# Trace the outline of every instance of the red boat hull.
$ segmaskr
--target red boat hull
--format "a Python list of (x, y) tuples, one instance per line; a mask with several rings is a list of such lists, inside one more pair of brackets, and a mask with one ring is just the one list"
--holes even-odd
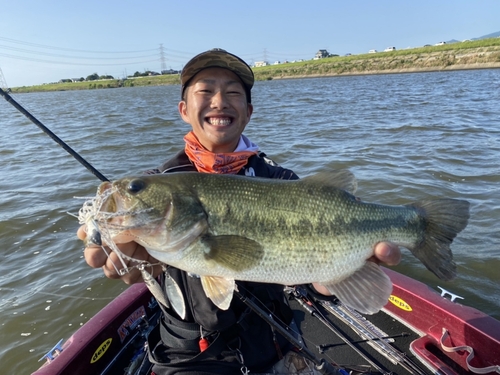
[(443, 329), (450, 333), (444, 343), (447, 347), (469, 346), (474, 349), (474, 357), (469, 364), (479, 368), (497, 366), (500, 372), (500, 322), (489, 316), (473, 308), (456, 303), (444, 298), (426, 285), (391, 270), (384, 269), (394, 283), (393, 291), (390, 302), (385, 306), (384, 310), (409, 326), (421, 332), (422, 337), (412, 343), (411, 350), (435, 369), (447, 374), (456, 374), (458, 370), (449, 364), (459, 365), (463, 370), (469, 371), (466, 360), (469, 354), (466, 350), (450, 353), (443, 350), (440, 341), (443, 335)]
[[(500, 373), (500, 322), (477, 310), (448, 300), (424, 284), (388, 269), (384, 269), (393, 281), (394, 288), (390, 300), (383, 311), (416, 332), (421, 337), (411, 343), (409, 350), (422, 361), (431, 372), (454, 375), (470, 373), (467, 363), (468, 352), (464, 350), (449, 353), (442, 348), (441, 341), (444, 329), (449, 333), (442, 343), (448, 347), (468, 346), (474, 348), (474, 358), (468, 364), (480, 368), (497, 366)], [(158, 311), (157, 305), (146, 287), (142, 283), (130, 287), (91, 319), (68, 339), (62, 346), (62, 352), (54, 354), (55, 358), (41, 367), (32, 375), (58, 375), (101, 374), (132, 338), (133, 332), (131, 328), (144, 317), (149, 318)]]
[(71, 336), (62, 346), (62, 351), (55, 355), (54, 359), (45, 363), (40, 369), (33, 373), (33, 375), (80, 375), (99, 374), (103, 372), (111, 361), (126, 345), (132, 337), (132, 333), (129, 327), (133, 326), (144, 315), (151, 316), (157, 306), (145, 284), (135, 284), (122, 293)]

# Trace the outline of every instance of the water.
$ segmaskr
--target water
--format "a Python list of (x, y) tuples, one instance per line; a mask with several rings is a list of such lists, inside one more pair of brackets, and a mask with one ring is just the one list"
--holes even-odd
[[(326, 167), (348, 168), (357, 176), (359, 187), (357, 194), (365, 201), (395, 204), (431, 197), (463, 198), (471, 202), (471, 222), (455, 241), (453, 247), (459, 275), (453, 282), (441, 282), (410, 255), (395, 269), (436, 288), (438, 284), (465, 298), (462, 302), (500, 319), (500, 237), (497, 220), (500, 215), (499, 163), (500, 153), (500, 70), (430, 73), (326, 78), (257, 82), (254, 91), (254, 115), (245, 133), (277, 162), (305, 176)], [(76, 214), (84, 200), (74, 198), (93, 196), (99, 181), (8, 103), (0, 101), (0, 176), (2, 197), (0, 201), (0, 311), (2, 318), (0, 325), (0, 361), (8, 373), (28, 373), (39, 367), (37, 360), (62, 338), (67, 338), (126, 287), (120, 282), (106, 279), (101, 271), (89, 268), (83, 260), (83, 247), (76, 237), (78, 221), (67, 213)], [(90, 91), (24, 94), (16, 96), (34, 115), (107, 177), (113, 179), (157, 166), (183, 146), (182, 136), (190, 129), (178, 116), (179, 85)]]

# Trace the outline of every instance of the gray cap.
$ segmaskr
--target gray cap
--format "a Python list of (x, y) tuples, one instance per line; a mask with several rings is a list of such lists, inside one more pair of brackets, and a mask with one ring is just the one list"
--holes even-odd
[(199, 54), (192, 58), (184, 67), (181, 74), (182, 95), (184, 92), (185, 88), (189, 82), (197, 73), (206, 68), (215, 67), (219, 67), (227, 69), (236, 74), (241, 80), (247, 93), (248, 98), (248, 102), (250, 102), (250, 90), (252, 89), (254, 82), (254, 75), (252, 69), (240, 58), (235, 55), (228, 52), (223, 49), (215, 48)]

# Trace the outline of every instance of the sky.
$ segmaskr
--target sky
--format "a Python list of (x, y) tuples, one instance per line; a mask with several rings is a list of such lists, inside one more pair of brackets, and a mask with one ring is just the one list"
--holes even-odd
[(442, 41), (470, 39), (500, 31), (500, 0), (421, 0), (417, 1), (363, 0), (336, 1), (330, 0), (297, 1), (293, 0), (254, 0), (250, 1), (228, 0), (140, 0), (88, 0), (82, 1), (64, 0), (0, 0), (0, 69), (4, 77), (3, 85), (0, 74), (0, 84), (3, 88), (25, 86), (54, 82), (67, 78), (85, 78), (94, 73), (122, 78), (137, 72), (159, 71), (163, 68), (178, 70), (194, 55), (212, 48), (222, 48), (239, 56), (248, 63), (265, 60), (269, 62), (312, 58), (320, 48), (340, 55), (367, 53), (370, 49), (383, 50), (391, 45), (399, 49), (417, 47)]

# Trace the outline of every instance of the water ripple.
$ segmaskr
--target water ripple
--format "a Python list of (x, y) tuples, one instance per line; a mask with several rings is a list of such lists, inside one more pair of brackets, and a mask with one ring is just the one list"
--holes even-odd
[[(402, 204), (426, 198), (447, 197), (466, 199), (472, 203), (470, 224), (454, 243), (454, 252), (459, 272), (458, 280), (447, 283), (440, 282), (414, 258), (406, 254), (397, 269), (434, 287), (440, 285), (466, 298), (464, 302), (500, 318), (499, 284), (500, 234), (497, 223), (500, 216), (500, 176), (498, 164), (500, 153), (500, 89), (500, 70), (473, 71), (281, 80), (257, 82), (254, 91), (254, 115), (245, 133), (275, 161), (305, 176), (330, 168), (350, 169), (358, 180), (358, 194), (363, 200), (391, 204)], [(0, 204), (0, 240), (3, 246), (0, 265), (0, 311), (3, 319), (0, 335), (9, 345), (0, 349), (0, 360), (10, 373), (24, 373), (38, 368), (37, 360), (61, 338), (66, 338), (126, 286), (104, 278), (101, 271), (89, 269), (82, 257), (82, 245), (76, 238), (77, 221), (66, 212), (77, 213), (82, 201), (74, 198), (94, 195), (99, 181), (19, 113), (2, 103), (1, 159), (0, 176), (3, 186)], [(156, 166), (183, 147), (182, 137), (190, 128), (178, 116), (179, 86), (164, 86), (88, 91), (22, 94), (16, 98), (62, 139), (110, 179)]]

